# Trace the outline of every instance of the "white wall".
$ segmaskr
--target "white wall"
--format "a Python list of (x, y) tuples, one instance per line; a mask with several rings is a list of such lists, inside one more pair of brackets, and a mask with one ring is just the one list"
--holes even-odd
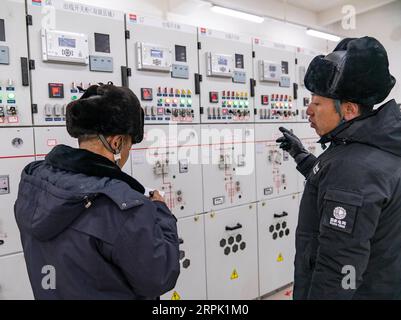
[[(308, 36), (305, 32), (305, 28), (296, 26), (291, 24), (271, 19), (266, 19), (265, 23), (259, 24), (245, 21), (215, 13), (210, 10), (210, 4), (203, 1), (195, 0), (187, 0), (183, 1), (177, 0), (107, 0), (76, 0), (74, 1), (104, 7), (111, 7), (116, 10), (132, 13), (155, 16), (185, 24), (198, 26), (220, 30), (251, 35), (281, 43), (308, 48), (323, 52), (327, 51), (327, 41)], [(300, 10), (300, 14), (305, 15), (304, 10)]]
[[(344, 30), (340, 23), (335, 24), (330, 27), (333, 32), (337, 32), (349, 37), (373, 36), (381, 42), (386, 49), (389, 57), (390, 71), (397, 80), (397, 82), (389, 97), (390, 98), (395, 98), (399, 104), (401, 102), (401, 1), (396, 1), (383, 7), (356, 16), (356, 28), (353, 30)], [(331, 51), (333, 49), (331, 44), (330, 49)]]

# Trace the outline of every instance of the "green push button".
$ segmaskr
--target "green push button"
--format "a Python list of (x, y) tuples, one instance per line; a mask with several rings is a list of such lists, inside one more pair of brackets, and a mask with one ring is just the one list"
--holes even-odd
[(71, 97), (71, 100), (74, 101), (78, 99), (78, 97), (74, 95), (74, 96)]
[(10, 93), (7, 95), (9, 100), (14, 100), (15, 98), (15, 94), (14, 93)]

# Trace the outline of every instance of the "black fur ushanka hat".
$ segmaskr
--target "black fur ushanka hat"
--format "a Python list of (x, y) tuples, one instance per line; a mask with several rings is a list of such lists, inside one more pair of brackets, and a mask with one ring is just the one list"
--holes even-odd
[(320, 55), (314, 58), (310, 64), (306, 73), (304, 81), (306, 88), (313, 93), (325, 97), (352, 102), (368, 106), (372, 106), (381, 102), (387, 97), (397, 80), (389, 73), (389, 64), (386, 50), (379, 41), (371, 37), (363, 37), (361, 38), (347, 38), (342, 40), (337, 46), (334, 51), (326, 56)]
[(66, 109), (66, 124), (68, 133), (75, 138), (85, 135), (96, 135), (101, 134), (105, 136), (116, 135), (124, 135), (129, 134), (132, 138), (132, 143), (139, 143), (143, 140), (144, 124), (144, 113), (139, 101), (135, 94), (130, 89), (123, 87), (117, 87), (111, 84), (105, 85), (94, 85), (88, 88), (79, 100), (69, 103)]

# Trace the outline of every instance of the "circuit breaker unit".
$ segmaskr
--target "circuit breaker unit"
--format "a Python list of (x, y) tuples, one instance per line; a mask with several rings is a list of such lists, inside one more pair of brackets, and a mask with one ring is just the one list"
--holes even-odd
[(150, 189), (157, 190), (164, 194), (167, 205), (178, 218), (194, 215), (203, 212), (202, 191), (202, 170), (200, 162), (199, 147), (200, 130), (198, 126), (192, 125), (154, 125), (145, 127), (144, 141), (139, 144), (134, 146), (131, 152), (132, 169), (132, 173), (135, 178)]
[(251, 202), (255, 200), (255, 178), (254, 155), (254, 126), (250, 124), (233, 124), (227, 126), (217, 125), (202, 125), (202, 152), (201, 150), (203, 169), (204, 211), (216, 210), (239, 205)]
[[(257, 200), (271, 199), (298, 192), (298, 179), (302, 178), (296, 169), (296, 165), (289, 153), (279, 148), (275, 140), (283, 135), (279, 130), (280, 124), (255, 124), (255, 159), (257, 171), (256, 179), (257, 193)], [(286, 124), (285, 127), (297, 134), (298, 132), (294, 130), (296, 124)]]

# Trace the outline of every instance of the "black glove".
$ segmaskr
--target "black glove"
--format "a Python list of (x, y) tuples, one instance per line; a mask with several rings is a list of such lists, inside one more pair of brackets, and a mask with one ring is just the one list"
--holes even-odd
[[(288, 152), (296, 161), (298, 163), (299, 158), (303, 159), (306, 155), (310, 154), (309, 153), (304, 147), (302, 143), (299, 138), (290, 131), (284, 127), (280, 127), (279, 130), (283, 133), (283, 137), (278, 138), (275, 142), (280, 143), (280, 148)], [(299, 156), (302, 155), (302, 157)]]

